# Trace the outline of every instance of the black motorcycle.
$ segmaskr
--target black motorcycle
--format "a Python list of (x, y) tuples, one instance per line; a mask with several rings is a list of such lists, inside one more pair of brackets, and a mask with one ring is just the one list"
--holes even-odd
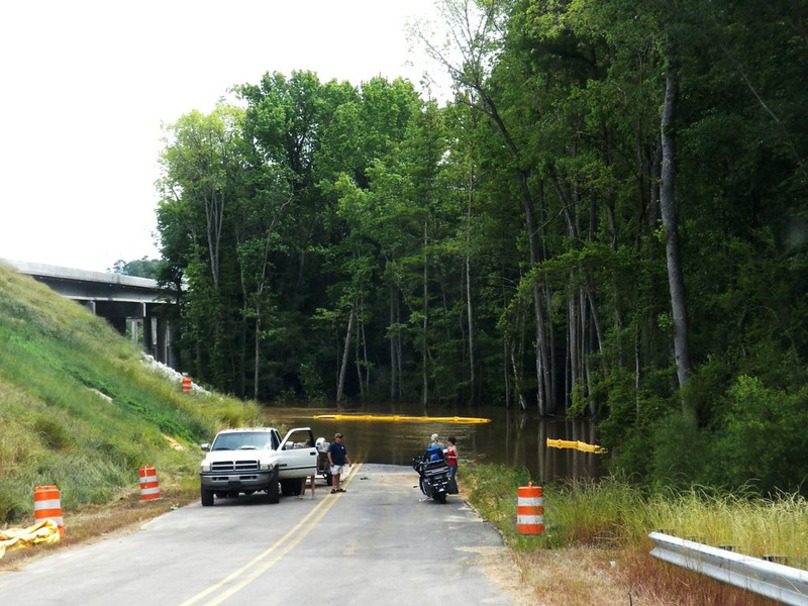
[(425, 454), (414, 457), (412, 465), (414, 470), (418, 472), (420, 489), (425, 496), (434, 500), (441, 504), (445, 504), (449, 486), (449, 471), (448, 466), (442, 457), (437, 458), (432, 455), (425, 453)]

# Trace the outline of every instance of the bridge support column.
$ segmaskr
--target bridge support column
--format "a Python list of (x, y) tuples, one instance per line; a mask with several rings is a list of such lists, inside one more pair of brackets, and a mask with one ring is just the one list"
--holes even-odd
[(173, 334), (171, 322), (168, 320), (162, 320), (163, 327), (161, 345), (163, 358), (163, 362), (174, 369), (176, 362), (175, 358), (173, 344)]
[[(143, 344), (144, 350), (158, 361), (175, 368), (175, 359), (173, 337), (173, 332), (171, 322), (160, 313), (164, 309), (156, 309), (151, 305), (147, 305), (144, 319), (143, 320)], [(153, 314), (154, 311), (158, 311), (158, 314)]]
[(137, 346), (140, 344), (141, 326), (142, 322), (136, 318), (128, 318), (129, 328), (129, 332), (132, 343)]
[(160, 358), (157, 346), (157, 340), (158, 336), (157, 332), (158, 322), (158, 318), (150, 315), (146, 315), (143, 320), (143, 329), (144, 337), (143, 344), (144, 350), (158, 361), (162, 361)]

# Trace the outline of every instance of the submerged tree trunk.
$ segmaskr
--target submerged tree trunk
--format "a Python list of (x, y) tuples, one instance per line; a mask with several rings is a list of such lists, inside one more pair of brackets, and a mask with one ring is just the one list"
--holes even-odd
[(520, 381), (520, 371), (516, 362), (515, 345), (511, 343), (510, 350), (510, 358), (513, 370), (513, 374), (515, 383), (515, 389), (517, 396), (517, 400), (522, 411), (526, 410), (527, 406), (522, 391)]
[(509, 351), (508, 339), (504, 338), (502, 342), (503, 346), (503, 362), (502, 366), (503, 374), (503, 381), (506, 409), (511, 407), (511, 392), (510, 375), (508, 367)]
[(364, 402), (366, 398), (365, 389), (365, 381), (363, 371), (363, 366), (361, 358), (361, 354), (363, 331), (363, 315), (364, 311), (360, 300), (358, 316), (356, 326), (355, 353), (355, 364), (360, 392), (360, 401)]
[[(397, 366), (396, 359), (396, 340), (397, 328), (389, 334), (390, 356), (390, 401), (396, 401)], [(396, 294), (396, 290), (394, 284), (389, 284), (389, 327), (397, 326), (395, 312), (395, 303), (394, 298)]]
[(364, 392), (366, 396), (369, 394), (370, 374), (370, 365), (368, 356), (367, 337), (365, 329), (365, 324), (364, 320), (365, 314), (364, 300), (362, 297), (362, 321), (361, 326), (362, 350), (362, 357), (364, 369), (365, 387)]
[[(678, 97), (679, 78), (675, 52), (669, 43), (667, 51), (667, 59), (664, 101), (661, 119), (661, 142), (662, 154), (660, 196), (660, 207), (666, 239), (666, 257), (674, 336), (674, 351), (679, 387), (684, 388), (687, 383), (690, 371), (686, 301), (678, 238), (678, 212), (675, 188), (676, 162), (676, 112)], [(683, 413), (690, 415), (693, 411), (682, 398)]]
[[(569, 366), (570, 370), (569, 387), (570, 394), (574, 394), (580, 382), (579, 339), (578, 330), (579, 326), (578, 315), (578, 310), (575, 303), (575, 291), (569, 293), (567, 301), (568, 317), (567, 321), (568, 325), (568, 336)], [(574, 277), (570, 271), (569, 283), (573, 283)]]
[(258, 401), (260, 377), (260, 352), (261, 330), (261, 307), (259, 297), (257, 297), (255, 308), (256, 319), (254, 345), (253, 394), (253, 399)]
[(336, 402), (338, 403), (342, 400), (343, 396), (345, 378), (349, 354), (351, 337), (355, 313), (354, 307), (352, 306), (349, 317), (348, 325), (346, 330), (345, 341), (342, 355), (342, 359), (339, 372), (339, 376), (336, 397)]
[[(402, 339), (400, 331), (397, 331), (395, 343), (396, 343), (396, 358), (398, 382), (397, 385), (397, 399), (400, 400), (403, 398), (404, 392), (402, 388), (403, 370), (403, 348)], [(397, 294), (395, 301), (396, 322), (397, 326), (401, 326), (401, 318), (400, 301)]]
[(469, 174), (469, 188), (466, 223), (466, 254), (465, 256), (466, 300), (468, 331), (469, 369), (470, 392), (471, 396), (470, 400), (472, 404), (476, 403), (477, 397), (475, 370), (474, 341), (474, 328), (471, 289), (470, 259), (471, 255), (470, 246), (471, 212), (473, 193), (473, 173), (470, 169)]
[(427, 249), (428, 243), (428, 228), (426, 219), (424, 219), (423, 236), (424, 257), (423, 262), (423, 310), (422, 333), (422, 403), (425, 407), (428, 402), (428, 373), (427, 366), (428, 362), (427, 347), (428, 315), (428, 253)]

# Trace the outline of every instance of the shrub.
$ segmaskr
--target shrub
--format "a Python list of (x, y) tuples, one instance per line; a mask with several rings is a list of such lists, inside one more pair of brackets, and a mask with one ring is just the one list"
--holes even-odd
[(805, 480), (808, 476), (808, 434), (804, 431), (808, 423), (808, 387), (804, 387), (795, 393), (767, 388), (759, 379), (742, 375), (728, 393), (728, 418), (718, 434), (712, 452), (711, 480), (716, 483), (727, 482), (734, 488), (754, 481), (762, 494), (772, 495), (780, 491), (791, 492), (800, 490), (806, 492)]
[(3, 482), (0, 482), (0, 520), (16, 520), (21, 518), (33, 510), (33, 495), (32, 491), (24, 490), (24, 486), (21, 482), (15, 481), (10, 478), (6, 478)]
[(38, 416), (34, 423), (34, 429), (39, 435), (45, 447), (55, 450), (65, 450), (70, 444), (70, 437), (62, 422), (60, 422), (50, 417), (42, 416)]
[(696, 425), (695, 419), (689, 418), (679, 412), (675, 412), (665, 417), (657, 423), (652, 432), (651, 447), (651, 470), (650, 474), (651, 484), (658, 489), (666, 488), (683, 489), (689, 488), (694, 482), (699, 482), (704, 474), (704, 469), (707, 464), (708, 451), (706, 445), (708, 438)]

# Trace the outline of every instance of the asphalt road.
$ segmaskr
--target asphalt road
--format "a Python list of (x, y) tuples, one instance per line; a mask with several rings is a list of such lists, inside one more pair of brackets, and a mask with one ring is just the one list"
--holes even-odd
[(269, 505), (264, 495), (221, 500), (207, 509), (196, 503), (153, 519), (136, 532), (40, 557), (21, 569), (0, 574), (0, 604), (5, 605), (167, 605), (316, 604), (377, 605), (512, 604), (510, 596), (503, 594), (487, 575), (484, 562), (503, 551), (501, 537), (457, 496), (450, 496), (445, 506), (423, 498), (417, 487), (417, 474), (408, 467), (377, 465), (354, 465), (348, 475), (347, 493), (333, 495), (318, 481), (315, 497), (282, 497), (279, 504)]

